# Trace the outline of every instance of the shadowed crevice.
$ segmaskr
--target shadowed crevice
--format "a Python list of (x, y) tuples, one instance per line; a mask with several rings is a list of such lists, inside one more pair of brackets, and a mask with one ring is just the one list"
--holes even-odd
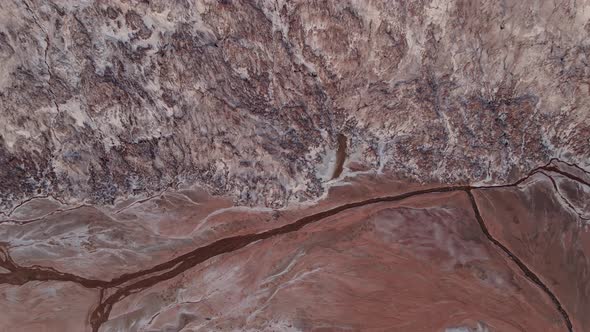
[(478, 223), (482, 231), (489, 241), (507, 255), (519, 268), (523, 273), (526, 278), (538, 287), (545, 293), (547, 294), (558, 310), (563, 318), (569, 332), (573, 331), (573, 326), (567, 313), (557, 297), (553, 293), (540, 279), (526, 264), (506, 247), (491, 235), (480, 212), (477, 204), (471, 190), (466, 190)]
[(341, 174), (343, 170), (344, 163), (346, 159), (347, 155), (347, 138), (344, 134), (339, 134), (338, 137), (338, 149), (336, 153), (336, 161), (334, 170), (331, 179), (335, 179), (339, 177)]

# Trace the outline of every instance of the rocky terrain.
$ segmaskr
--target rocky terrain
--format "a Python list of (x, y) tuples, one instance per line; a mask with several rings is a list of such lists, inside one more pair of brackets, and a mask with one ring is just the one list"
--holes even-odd
[(345, 1), (225, 0), (11, 0), (0, 2), (0, 306), (0, 331), (590, 331), (590, 172), (590, 1), (485, 0)]
[(395, 173), (398, 177), (424, 182), (476, 182), (497, 183), (516, 178), (554, 157), (587, 167), (590, 155), (588, 58), (590, 5), (584, 1), (409, 1), (24, 1), (6, 1), (1, 4), (0, 53), (2, 77), (0, 84), (1, 181), (4, 185), (0, 199), (5, 213), (29, 198), (53, 196), (56, 200), (109, 204), (131, 195), (152, 194), (182, 183), (198, 183), (215, 194), (226, 194), (239, 204), (284, 208), (291, 202), (314, 200), (325, 191), (322, 183), (332, 175), (328, 166), (340, 133), (349, 137), (350, 159), (361, 170)]

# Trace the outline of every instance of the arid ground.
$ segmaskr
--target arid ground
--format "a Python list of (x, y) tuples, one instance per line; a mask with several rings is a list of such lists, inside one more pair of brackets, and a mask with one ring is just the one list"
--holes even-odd
[(4, 0), (0, 2), (0, 332), (379, 331), (423, 332), (590, 331), (590, 0)]

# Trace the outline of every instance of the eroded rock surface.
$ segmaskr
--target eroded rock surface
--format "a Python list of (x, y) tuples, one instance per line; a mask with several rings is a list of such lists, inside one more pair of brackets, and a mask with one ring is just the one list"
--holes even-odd
[(588, 1), (473, 1), (53, 1), (4, 1), (0, 6), (0, 70), (0, 114), (1, 208), (6, 212), (27, 198), (50, 195), (59, 200), (108, 204), (129, 195), (152, 194), (180, 183), (198, 183), (216, 194), (226, 194), (241, 204), (278, 207), (319, 197), (324, 191), (320, 169), (326, 156), (336, 148), (340, 132), (349, 138), (349, 163), (354, 163), (363, 170), (393, 172), (399, 177), (425, 182), (463, 183), (468, 180), (492, 183), (516, 179), (553, 156), (588, 167), (590, 132), (588, 70)]
[(415, 331), (590, 331), (590, 232), (590, 126), (588, 66), (590, 1), (321, 1), (245, 0), (131, 1), (119, 0), (65, 1), (24, 0), (0, 2), (0, 307), (0, 331)]

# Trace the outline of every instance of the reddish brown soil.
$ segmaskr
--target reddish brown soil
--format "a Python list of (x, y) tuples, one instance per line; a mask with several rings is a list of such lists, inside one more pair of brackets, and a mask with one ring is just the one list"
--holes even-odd
[[(88, 329), (109, 331), (130, 330), (133, 323), (148, 328), (169, 324), (222, 329), (246, 328), (272, 330), (280, 327), (307, 330), (323, 327), (332, 330), (438, 330), (453, 327), (476, 327), (502, 331), (533, 330), (583, 330), (587, 328), (587, 273), (589, 265), (586, 255), (590, 249), (584, 221), (588, 214), (587, 198), (589, 185), (584, 171), (568, 172), (565, 166), (555, 162), (532, 171), (528, 176), (510, 185), (485, 187), (457, 186), (426, 187), (403, 192), (403, 186), (390, 188), (396, 194), (360, 199), (363, 185), (334, 190), (328, 200), (314, 207), (280, 213), (271, 224), (265, 217), (236, 233), (232, 225), (240, 222), (239, 213), (225, 221), (228, 226), (208, 237), (201, 246), (164, 262), (110, 279), (89, 278), (47, 267), (22, 265), (14, 261), (7, 250), (2, 250), (0, 282), (27, 287), (38, 281), (75, 283), (100, 293), (100, 300), (88, 317)], [(189, 302), (194, 313), (187, 318), (185, 309)], [(198, 318), (205, 311), (216, 318)], [(154, 302), (149, 298), (157, 294), (165, 296)], [(311, 214), (288, 222), (308, 210)], [(384, 188), (370, 186), (376, 194)]]

